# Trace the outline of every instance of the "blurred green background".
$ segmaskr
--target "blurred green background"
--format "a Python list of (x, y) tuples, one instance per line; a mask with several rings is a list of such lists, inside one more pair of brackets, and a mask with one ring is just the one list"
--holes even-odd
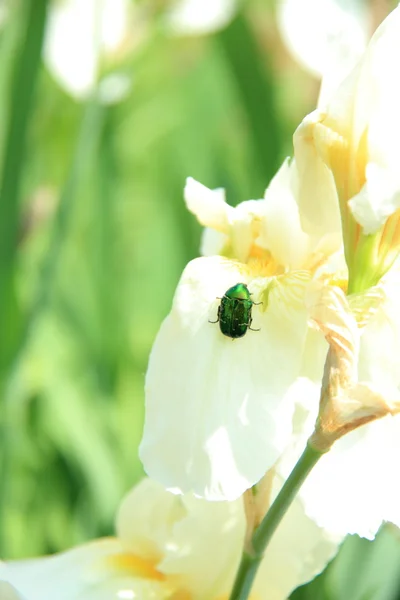
[[(43, 59), (43, 42), (50, 26), (51, 0), (4, 0), (0, 5), (0, 396), (0, 557), (19, 558), (54, 552), (113, 531), (113, 518), (121, 497), (143, 474), (137, 455), (143, 420), (143, 384), (150, 347), (161, 322), (167, 312), (183, 266), (198, 254), (201, 229), (184, 207), (182, 192), (187, 175), (211, 187), (226, 187), (229, 203), (260, 197), (284, 157), (291, 153), (291, 136), (302, 117), (315, 107), (320, 83), (293, 61), (281, 38), (276, 21), (276, 1), (242, 0), (226, 25), (204, 35), (174, 34), (164, 17), (169, 3), (152, 0), (138, 2), (119, 51), (102, 58), (98, 80), (116, 73), (131, 85), (122, 98), (110, 104), (95, 87), (84, 97), (75, 97), (59, 84)], [(400, 548), (398, 532), (388, 526), (373, 543), (351, 537), (326, 573), (293, 594), (295, 600), (397, 599), (400, 588)], [(366, 2), (377, 23), (390, 10), (390, 2)], [(72, 34), (67, 51), (74, 49), (75, 39)]]

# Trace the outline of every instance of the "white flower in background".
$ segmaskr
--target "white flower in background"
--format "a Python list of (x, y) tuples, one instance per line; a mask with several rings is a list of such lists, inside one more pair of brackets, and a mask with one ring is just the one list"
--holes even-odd
[(167, 26), (171, 32), (177, 35), (195, 35), (208, 34), (224, 27), (231, 21), (238, 7), (238, 0), (177, 0), (166, 12), (165, 17)]
[[(129, 0), (57, 0), (51, 3), (48, 19), (44, 49), (44, 60), (52, 75), (67, 92), (78, 99), (87, 98), (97, 87), (105, 60), (120, 53), (129, 31)], [(123, 96), (129, 88), (129, 81), (121, 75), (115, 81), (116, 73), (112, 81), (102, 84), (107, 87), (103, 93), (105, 101), (115, 102), (115, 96)]]
[[(307, 314), (304, 298), (310, 279), (340, 245), (340, 236), (327, 235), (312, 223), (302, 229), (296, 202), (297, 178), (296, 164), (285, 162), (267, 189), (264, 200), (244, 202), (235, 208), (226, 205), (222, 189), (212, 191), (191, 179), (187, 182), (185, 197), (188, 207), (207, 228), (202, 246), (205, 257), (193, 260), (186, 268), (178, 285), (170, 314), (163, 324), (152, 349), (146, 380), (146, 410), (144, 436), (139, 450), (147, 474), (176, 492), (193, 492), (198, 496), (213, 500), (233, 500), (258, 481), (274, 464), (290, 440), (295, 399), (290, 389), (299, 374), (307, 328)], [(244, 337), (234, 340), (222, 334), (216, 321), (221, 298), (229, 288), (240, 282), (246, 284), (255, 303), (252, 308), (252, 327), (260, 331), (248, 331)], [(321, 194), (330, 192), (322, 189)]]
[(277, 19), (282, 38), (294, 58), (304, 68), (313, 75), (319, 78), (323, 78), (319, 105), (323, 105), (331, 92), (354, 66), (364, 52), (370, 35), (370, 9), (364, 0), (293, 0), (279, 0), (277, 10)]
[[(400, 171), (398, 167), (398, 148), (400, 136), (400, 81), (393, 69), (393, 57), (400, 53), (400, 8), (396, 8), (385, 20), (375, 33), (362, 60), (331, 96), (324, 111), (316, 111), (306, 118), (295, 134), (295, 154), (300, 169), (318, 173), (327, 180), (333, 177), (336, 183), (342, 219), (346, 258), (350, 274), (350, 291), (361, 291), (376, 284), (393, 262), (398, 254), (400, 239), (399, 213), (400, 203)], [(301, 214), (307, 213), (307, 194), (303, 194), (304, 203), (300, 206)]]
[[(104, 68), (111, 66), (117, 69), (118, 63), (125, 54), (139, 46), (147, 37), (150, 31), (151, 22), (159, 9), (156, 2), (146, 7), (134, 0), (54, 0), (50, 6), (44, 46), (44, 61), (54, 78), (70, 95), (79, 100), (84, 100), (96, 91), (101, 102), (111, 104), (118, 102), (129, 93), (131, 86), (131, 79), (125, 74), (114, 71), (104, 76)], [(179, 0), (162, 11), (164, 25), (167, 31), (174, 35), (198, 35), (210, 33), (226, 26), (233, 17), (237, 9), (238, 0)]]
[[(245, 520), (242, 502), (224, 503), (212, 503), (189, 496), (181, 497), (168, 493), (158, 483), (144, 479), (123, 500), (117, 518), (117, 538), (105, 538), (51, 557), (5, 563), (0, 564), (0, 577), (9, 582), (28, 600), (120, 600), (138, 598), (149, 600), (227, 600), (240, 559), (245, 529)], [(317, 575), (337, 551), (340, 538), (328, 535), (305, 516), (300, 502), (296, 500), (281, 523), (261, 564), (251, 596), (251, 600), (285, 600), (292, 590)], [(20, 599), (20, 596), (10, 595), (10, 600)], [(280, 485), (276, 477), (275, 484)]]

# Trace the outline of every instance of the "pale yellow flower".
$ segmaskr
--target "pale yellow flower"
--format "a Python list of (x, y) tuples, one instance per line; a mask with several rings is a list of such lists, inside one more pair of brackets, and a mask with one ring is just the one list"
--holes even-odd
[[(243, 507), (241, 500), (230, 503), (212, 503), (189, 496), (179, 497), (167, 492), (158, 484), (150, 480), (143, 480), (123, 500), (117, 518), (117, 537), (98, 540), (52, 557), (0, 564), (0, 575), (5, 581), (0, 582), (0, 592), (7, 590), (10, 600), (22, 600), (17, 591), (27, 600), (227, 600), (241, 556), (245, 526)], [(284, 519), (261, 565), (250, 600), (285, 600), (294, 588), (310, 579), (320, 572), (337, 550), (340, 538), (327, 534), (305, 516), (301, 502), (296, 501)], [(271, 494), (276, 494), (275, 484)], [(14, 585), (15, 591), (6, 581)], [(274, 481), (279, 485), (277, 476)]]
[[(286, 161), (270, 184), (263, 200), (243, 202), (234, 208), (226, 204), (222, 190), (212, 191), (191, 179), (187, 182), (185, 197), (188, 207), (206, 228), (201, 246), (204, 256), (188, 264), (178, 285), (170, 314), (163, 323), (152, 350), (146, 380), (146, 407), (145, 426), (140, 454), (147, 473), (170, 489), (180, 492), (193, 491), (196, 495), (214, 500), (233, 500), (258, 481), (276, 461), (290, 440), (295, 399), (290, 388), (299, 375), (307, 329), (308, 316), (304, 300), (307, 286), (314, 275), (340, 245), (340, 235), (332, 236), (310, 223), (302, 227), (296, 197), (298, 184), (296, 164)], [(252, 328), (241, 339), (232, 339), (222, 334), (216, 321), (220, 299), (230, 287), (240, 282), (247, 284), (255, 304), (252, 309)]]

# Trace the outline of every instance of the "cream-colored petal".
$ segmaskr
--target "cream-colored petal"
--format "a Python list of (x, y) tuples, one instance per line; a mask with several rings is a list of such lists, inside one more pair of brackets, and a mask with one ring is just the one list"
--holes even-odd
[(400, 484), (395, 472), (400, 456), (399, 440), (400, 430), (400, 421), (398, 416), (394, 417), (389, 416), (364, 426), (348, 434), (339, 440), (327, 454), (322, 457), (300, 491), (300, 496), (304, 502), (307, 515), (319, 525), (336, 534), (356, 534), (369, 539), (373, 539), (383, 521), (393, 519), (399, 522)]
[[(227, 598), (232, 586), (241, 555), (245, 529), (245, 515), (241, 500), (233, 502), (212, 503), (185, 495), (184, 500), (188, 515), (175, 526), (175, 542), (160, 566), (160, 570), (176, 577), (181, 587), (191, 593), (192, 600), (208, 600), (212, 598)], [(323, 569), (336, 552), (342, 538), (325, 532), (304, 514), (304, 508), (297, 498), (279, 526), (263, 559), (251, 598), (259, 600), (285, 600), (293, 589), (311, 579)], [(273, 486), (274, 497), (284, 482), (275, 476)]]
[(209, 502), (186, 494), (184, 500), (187, 516), (176, 524), (174, 531), (174, 542), (167, 550), (166, 557), (158, 567), (161, 571), (176, 578), (180, 587), (190, 592), (193, 600), (215, 599), (228, 590), (234, 578), (241, 554), (245, 528), (245, 518), (241, 499), (233, 502)]
[(184, 197), (188, 210), (194, 214), (201, 225), (214, 229), (222, 233), (228, 233), (229, 229), (228, 225), (229, 221), (229, 216), (233, 209), (225, 202), (225, 191), (221, 188), (211, 190), (190, 177), (187, 179), (184, 191)]
[(248, 261), (254, 243), (258, 244), (259, 240), (259, 236), (265, 216), (265, 211), (266, 205), (264, 201), (260, 200), (249, 200), (241, 203), (232, 210), (229, 217), (230, 233), (231, 250), (233, 258), (244, 263)]
[(400, 206), (400, 181), (398, 171), (393, 173), (387, 168), (382, 168), (378, 165), (373, 163), (368, 163), (366, 170), (366, 176), (367, 180), (360, 192), (349, 201), (349, 205), (352, 213), (357, 222), (363, 227), (363, 233), (367, 235), (376, 233), (384, 224), (389, 216), (395, 212)]
[[(306, 516), (303, 505), (300, 499), (296, 498), (278, 528), (267, 549), (254, 585), (254, 592), (260, 600), (285, 600), (293, 590), (312, 579), (323, 570), (339, 549), (343, 536), (329, 533), (318, 526), (313, 520)], [(276, 478), (274, 496), (282, 485), (283, 481)]]
[(163, 582), (161, 574), (156, 575), (159, 579), (150, 577), (152, 570), (143, 573), (141, 561), (136, 565), (135, 559), (126, 559), (125, 549), (118, 540), (110, 538), (96, 541), (60, 554), (44, 558), (4, 563), (0, 565), (0, 577), (13, 585), (29, 600), (102, 600), (106, 598), (121, 600), (120, 591), (131, 592), (131, 598), (139, 597), (163, 600), (167, 597), (168, 584)]
[(180, 497), (167, 492), (162, 485), (146, 477), (138, 484), (124, 497), (119, 508), (116, 521), (116, 529), (119, 540), (131, 551), (138, 554), (142, 557), (156, 560), (160, 559), (166, 546), (170, 540), (175, 523), (184, 516), (185, 511)]
[(332, 98), (328, 108), (329, 121), (334, 130), (346, 137), (353, 148), (357, 148), (361, 138), (367, 130), (368, 138), (368, 149), (369, 161), (374, 162), (383, 166), (393, 165), (393, 172), (396, 165), (395, 154), (400, 133), (400, 120), (398, 116), (398, 108), (400, 100), (400, 82), (393, 75), (392, 57), (400, 51), (400, 41), (398, 35), (400, 20), (400, 11), (397, 7), (383, 22), (375, 33), (362, 60), (349, 76), (345, 79)]
[[(262, 295), (270, 280), (252, 277), (248, 269), (241, 265), (219, 257), (194, 259), (186, 268), (177, 289), (171, 313), (163, 323), (152, 350), (146, 381), (146, 413), (144, 434), (140, 449), (141, 457), (147, 473), (167, 487), (181, 492), (192, 491), (197, 495), (215, 500), (234, 499), (260, 479), (277, 458), (290, 437), (293, 399), (285, 396), (299, 371), (306, 328), (306, 316), (303, 299), (305, 282), (300, 280), (273, 284), (268, 295)], [(239, 282), (247, 283), (255, 302), (264, 299), (263, 306), (253, 306), (253, 326), (261, 331), (248, 331), (244, 337), (234, 340), (221, 334), (218, 323), (208, 322), (216, 319), (219, 300), (227, 289)]]
[(296, 200), (296, 195), (298, 186), (297, 175), (297, 167), (294, 160), (290, 163), (287, 158), (272, 180), (265, 193), (265, 217), (263, 221), (259, 241), (260, 245), (270, 251), (275, 260), (280, 264), (291, 269), (299, 268), (304, 265), (311, 249), (311, 238), (302, 230), (300, 219), (299, 210)]
[(377, 389), (381, 390), (389, 405), (396, 406), (400, 399), (400, 315), (398, 310), (400, 299), (400, 288), (397, 271), (392, 274), (389, 273), (381, 289), (384, 295), (382, 299), (377, 306), (362, 332), (358, 365), (359, 381), (371, 382)]
[(200, 251), (201, 256), (207, 256), (224, 255), (224, 250), (228, 249), (230, 244), (229, 236), (214, 229), (207, 227), (203, 229), (201, 238)]
[(295, 156), (298, 174), (298, 197), (299, 213), (303, 230), (318, 239), (330, 234), (336, 234), (341, 232), (341, 223), (338, 199), (333, 175), (319, 154), (319, 150), (315, 145), (313, 129), (320, 122), (321, 114), (316, 111), (305, 118), (296, 131), (293, 139)]

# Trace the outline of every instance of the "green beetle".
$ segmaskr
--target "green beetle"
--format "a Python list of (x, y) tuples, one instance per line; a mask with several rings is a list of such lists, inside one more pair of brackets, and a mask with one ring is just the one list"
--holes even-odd
[(249, 328), (253, 331), (259, 331), (259, 329), (251, 329), (252, 317), (252, 306), (255, 304), (263, 304), (253, 302), (250, 297), (251, 295), (247, 287), (244, 283), (238, 283), (226, 291), (221, 300), (218, 310), (216, 321), (208, 321), (211, 323), (215, 323), (219, 322), (220, 329), (222, 334), (233, 339), (243, 337)]

